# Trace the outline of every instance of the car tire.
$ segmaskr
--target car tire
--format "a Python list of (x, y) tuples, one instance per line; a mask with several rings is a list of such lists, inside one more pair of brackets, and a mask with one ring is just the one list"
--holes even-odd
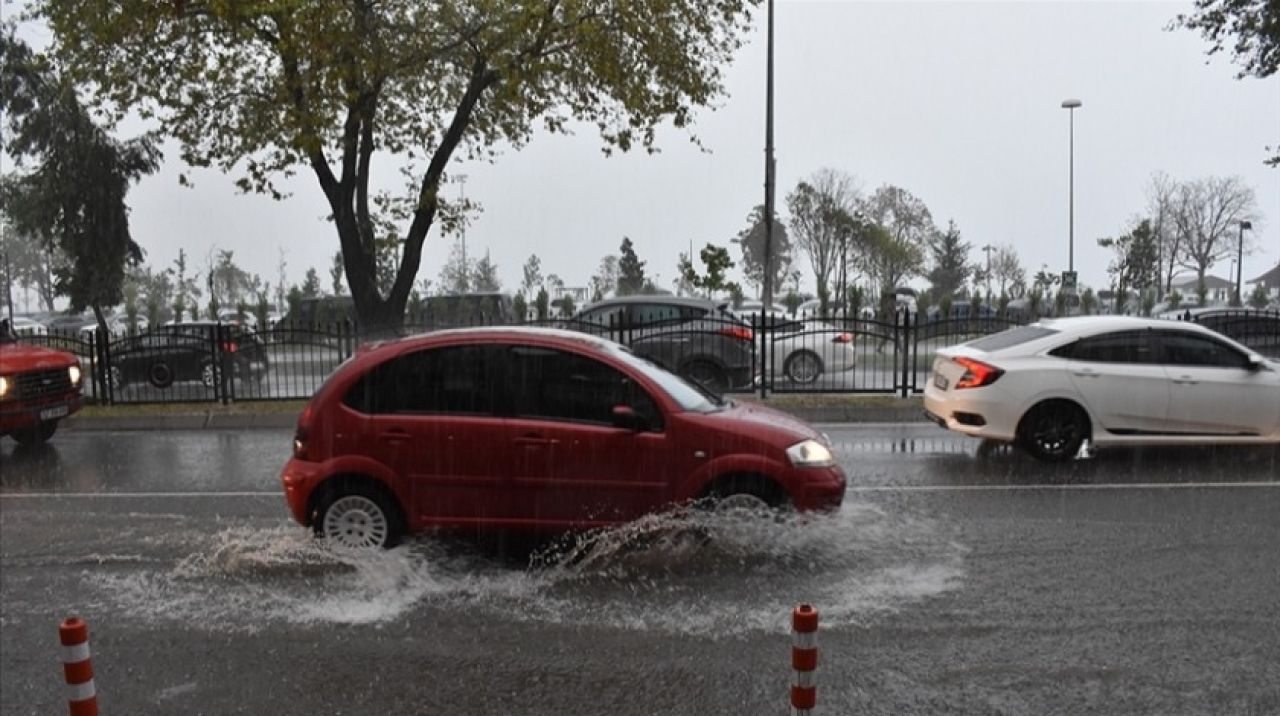
[(174, 381), (174, 374), (172, 368), (168, 363), (162, 361), (151, 364), (148, 368), (147, 373), (149, 383), (156, 388), (165, 389), (171, 386)]
[(800, 384), (809, 384), (817, 381), (824, 371), (824, 367), (820, 357), (812, 351), (806, 350), (800, 350), (792, 353), (786, 359), (783, 366), (784, 374), (790, 381)]
[(684, 365), (679, 373), (687, 379), (697, 383), (706, 389), (718, 395), (722, 395), (730, 389), (730, 382), (727, 372), (715, 363), (705, 360), (695, 360)]
[(405, 533), (404, 522), (398, 507), (385, 491), (363, 482), (345, 481), (326, 492), (319, 502), (312, 524), (315, 535), (330, 545), (343, 550), (355, 551), (375, 549), (389, 549), (399, 543)]
[(787, 507), (790, 501), (784, 489), (776, 483), (766, 478), (747, 475), (722, 478), (714, 482), (704, 491), (702, 505), (719, 513), (742, 513), (761, 514), (781, 511)]
[(1063, 462), (1074, 458), (1089, 433), (1089, 419), (1079, 406), (1067, 400), (1050, 400), (1038, 404), (1026, 413), (1018, 425), (1018, 441), (1020, 446), (1034, 457), (1044, 462)]
[(56, 432), (58, 425), (58, 421), (55, 420), (51, 421), (44, 421), (35, 426), (28, 428), (13, 431), (11, 435), (18, 444), (24, 446), (32, 446), (42, 444), (48, 441)]

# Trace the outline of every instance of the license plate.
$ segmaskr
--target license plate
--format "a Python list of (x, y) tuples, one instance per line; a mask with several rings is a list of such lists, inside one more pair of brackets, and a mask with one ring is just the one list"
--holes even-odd
[(39, 413), (39, 420), (48, 420), (65, 417), (69, 414), (69, 410), (67, 406), (60, 406), (41, 410)]
[(946, 390), (948, 387), (948, 379), (939, 372), (935, 372), (934, 377), (934, 383), (937, 388), (941, 390)]

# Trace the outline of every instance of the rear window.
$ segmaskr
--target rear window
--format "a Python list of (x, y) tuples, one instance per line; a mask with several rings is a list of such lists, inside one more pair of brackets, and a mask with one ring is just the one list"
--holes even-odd
[(973, 341), (966, 345), (985, 352), (990, 352), (1019, 345), (1056, 334), (1056, 330), (1040, 326), (1023, 326), (1014, 328)]

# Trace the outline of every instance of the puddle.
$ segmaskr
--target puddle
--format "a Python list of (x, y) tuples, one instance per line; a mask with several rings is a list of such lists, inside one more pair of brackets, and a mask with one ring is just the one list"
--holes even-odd
[(819, 605), (825, 625), (858, 624), (958, 587), (964, 576), (964, 547), (955, 543), (930, 519), (891, 513), (871, 504), (848, 502), (836, 515), (791, 515), (783, 517), (711, 513), (689, 510), (647, 517), (624, 526), (563, 537), (535, 552), (525, 565), (460, 540), (423, 535), (392, 551), (355, 555), (330, 551), (297, 526), (228, 529), (213, 536), (211, 543), (164, 570), (142, 564), (139, 570), (88, 574), (103, 600), (139, 619), (198, 621), (211, 629), (254, 630), (269, 622), (363, 624), (389, 623), (418, 608), (480, 610), (515, 620), (695, 634), (726, 635), (783, 628), (792, 607), (801, 600)]

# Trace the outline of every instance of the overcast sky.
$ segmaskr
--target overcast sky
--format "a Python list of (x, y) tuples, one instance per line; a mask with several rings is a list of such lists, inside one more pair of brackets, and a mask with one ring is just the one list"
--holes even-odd
[[(1084, 285), (1105, 286), (1107, 256), (1095, 239), (1123, 232), (1144, 206), (1144, 186), (1153, 172), (1162, 171), (1177, 179), (1238, 175), (1255, 189), (1262, 220), (1254, 224), (1255, 253), (1245, 258), (1246, 281), (1280, 261), (1280, 170), (1264, 167), (1265, 146), (1280, 141), (1280, 78), (1235, 80), (1236, 67), (1221, 57), (1206, 63), (1205, 42), (1194, 32), (1164, 29), (1190, 3), (1148, 2), (991, 3), (811, 2), (779, 0), (776, 9), (776, 147), (779, 203), (796, 182), (825, 166), (854, 174), (868, 193), (885, 182), (901, 186), (925, 201), (940, 227), (953, 218), (979, 260), (984, 243), (1012, 243), (1031, 274), (1043, 264), (1056, 271), (1067, 268), (1069, 112), (1059, 107), (1066, 97), (1083, 100), (1075, 115), (1075, 261)], [(466, 235), (470, 255), (489, 250), (507, 289), (517, 288), (522, 263), (532, 252), (541, 256), (544, 273), (558, 273), (569, 285), (585, 285), (604, 254), (614, 253), (625, 234), (662, 286), (671, 287), (679, 252), (711, 242), (726, 244), (744, 225), (749, 209), (763, 200), (764, 12), (727, 77), (728, 94), (716, 111), (702, 113), (694, 129), (710, 152), (700, 152), (680, 130), (663, 134), (661, 154), (604, 157), (591, 131), (568, 137), (541, 135), (520, 152), (507, 151), (492, 164), (464, 164), (453, 171), (466, 174), (465, 194), (484, 205)], [(337, 243), (318, 187), (308, 171), (289, 184), (294, 197), (284, 202), (237, 194), (229, 177), (198, 170), (194, 189), (179, 188), (177, 150), (171, 146), (163, 172), (146, 179), (131, 192), (132, 229), (152, 265), (168, 266), (182, 246), (201, 268), (211, 248), (233, 250), (240, 265), (274, 283), (280, 248), (284, 250), (291, 283), (313, 265), (324, 275)], [(436, 280), (450, 242), (432, 230), (419, 276)], [(1211, 272), (1225, 277), (1231, 268), (1224, 263)]]

